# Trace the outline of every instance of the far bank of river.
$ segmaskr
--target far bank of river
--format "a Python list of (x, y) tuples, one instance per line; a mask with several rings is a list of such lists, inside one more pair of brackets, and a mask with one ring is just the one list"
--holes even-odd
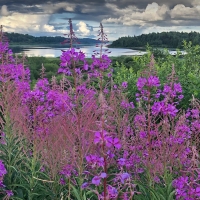
[[(13, 45), (9, 46), (13, 49), (14, 53), (24, 53), (28, 56), (31, 57), (35, 56), (52, 57), (60, 57), (60, 54), (61, 56), (63, 50), (66, 50), (70, 47), (65, 47), (57, 45), (46, 45), (42, 46), (36, 45), (20, 45), (11, 46)], [(125, 55), (125, 56), (138, 55), (142, 55), (146, 53), (145, 51), (140, 50), (136, 49), (118, 48), (112, 48), (104, 47), (103, 50), (109, 52), (109, 56), (111, 56), (115, 57)], [(85, 54), (87, 58), (91, 57), (94, 53), (95, 49), (97, 51), (100, 49), (93, 45), (79, 45), (76, 47), (81, 49), (77, 49), (78, 51), (80, 50), (85, 53)], [(175, 54), (177, 52), (175, 51), (170, 51), (171, 54)]]

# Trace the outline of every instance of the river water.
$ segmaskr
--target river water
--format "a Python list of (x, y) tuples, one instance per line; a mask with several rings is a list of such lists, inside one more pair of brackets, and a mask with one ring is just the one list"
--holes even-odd
[[(60, 57), (61, 53), (62, 55), (62, 50), (66, 50), (69, 48), (55, 47), (50, 47), (29, 46), (28, 45), (24, 47), (20, 47), (23, 49), (19, 52), (21, 53), (25, 53), (25, 54), (30, 57), (33, 56), (54, 57)], [(110, 48), (105, 47), (102, 49), (108, 51), (106, 52), (111, 52), (107, 55), (111, 56), (132, 55), (142, 55), (146, 53), (147, 52), (142, 51), (129, 49), (121, 48)], [(98, 51), (100, 49), (95, 46), (87, 46), (81, 45), (83, 46), (78, 46), (81, 48), (76, 50), (78, 51), (82, 50), (80, 51), (84, 52), (87, 58), (92, 56), (94, 53), (93, 51), (97, 50)]]
[[(32, 46), (28, 45), (26, 46), (22, 46), (20, 52), (17, 53), (24, 53), (28, 56), (30, 57), (34, 56), (53, 57), (60, 57), (61, 53), (62, 55), (62, 50), (68, 50), (68, 48), (59, 47), (45, 46), (44, 47), (38, 46)], [(104, 47), (103, 50), (111, 53), (107, 54), (110, 56), (114, 56), (115, 57), (124, 55), (128, 56), (135, 55), (142, 55), (146, 53), (145, 51), (136, 50), (124, 48), (110, 48)], [(79, 45), (79, 48), (81, 49), (77, 49), (77, 51), (81, 51), (80, 50), (85, 53), (86, 57), (89, 58), (93, 55), (95, 50), (97, 50), (98, 53), (99, 47), (98, 49), (95, 45), (89, 46), (83, 45)], [(175, 55), (176, 53), (176, 51), (174, 51), (170, 50), (169, 52), (170, 54)], [(184, 54), (186, 53), (182, 51), (183, 55)]]

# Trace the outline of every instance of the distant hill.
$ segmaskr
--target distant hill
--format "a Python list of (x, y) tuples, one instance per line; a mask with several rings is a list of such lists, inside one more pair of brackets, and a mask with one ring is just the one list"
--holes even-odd
[(113, 43), (108, 46), (111, 47), (118, 47), (129, 48), (140, 47), (144, 47), (148, 44), (153, 47), (175, 48), (182, 48), (183, 40), (190, 41), (195, 45), (200, 44), (200, 33), (196, 32), (184, 33), (186, 32), (162, 32), (160, 33), (154, 33), (144, 34), (137, 36), (133, 36), (121, 37), (115, 41), (111, 42)]
[[(54, 37), (50, 36), (43, 36), (37, 37), (26, 34), (12, 33), (7, 33), (6, 31), (5, 36), (7, 37), (10, 44), (59, 44), (63, 42), (63, 41), (67, 39), (65, 37), (57, 36)], [(97, 40), (89, 38), (81, 38), (77, 41), (81, 44), (93, 44), (98, 42)]]

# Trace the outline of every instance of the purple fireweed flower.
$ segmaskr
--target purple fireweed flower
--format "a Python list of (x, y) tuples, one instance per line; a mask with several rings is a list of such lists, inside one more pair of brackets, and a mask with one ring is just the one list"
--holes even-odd
[(131, 108), (134, 109), (135, 107), (133, 103), (134, 102), (131, 102), (129, 103)]
[(200, 196), (200, 187), (197, 187), (195, 190), (196, 193), (199, 198)]
[(0, 64), (0, 81), (5, 82), (9, 81), (10, 80), (18, 81), (21, 80), (29, 80), (30, 76), (30, 71), (29, 69), (25, 69), (23, 65), (21, 64)]
[(120, 149), (121, 148), (121, 144), (119, 138), (113, 138), (112, 144), (115, 148)]
[(200, 195), (200, 188), (198, 184), (197, 180), (193, 179), (195, 178), (191, 176), (181, 176), (173, 181), (173, 186), (176, 190), (176, 199), (195, 199), (193, 200), (199, 199)]
[(104, 70), (108, 69), (109, 65), (110, 67), (111, 61), (107, 55), (103, 54), (101, 58), (101, 59), (95, 57), (95, 55), (92, 56), (92, 59), (93, 61), (90, 67), (92, 68), (90, 69), (97, 69)]
[(126, 163), (126, 159), (125, 158), (121, 158), (117, 160), (119, 165), (122, 166), (124, 166)]
[(130, 105), (128, 101), (122, 100), (121, 104), (120, 104), (122, 108), (127, 109), (128, 109)]
[(140, 174), (144, 172), (144, 169), (143, 168), (139, 168), (135, 171), (139, 174)]
[(156, 183), (160, 183), (160, 179), (157, 175), (156, 177), (155, 175), (154, 180)]
[(116, 89), (117, 89), (117, 85), (113, 85), (113, 88)]
[(174, 105), (170, 104), (168, 104), (166, 110), (165, 108), (164, 114), (168, 114), (172, 116), (173, 117), (175, 117), (178, 111)]
[(174, 83), (174, 91), (177, 93), (182, 93), (182, 88), (180, 83)]
[(130, 102), (130, 103), (126, 100), (122, 100), (121, 104), (120, 105), (121, 107), (125, 109), (130, 109), (128, 108), (134, 109), (135, 107), (133, 103), (134, 102)]
[(4, 176), (7, 172), (7, 171), (2, 161), (0, 159), (0, 177)]
[(60, 178), (60, 183), (61, 185), (65, 185), (66, 183), (64, 179), (65, 178)]
[(171, 87), (168, 85), (164, 85), (163, 94), (165, 94), (171, 92)]
[(110, 78), (112, 77), (112, 73), (108, 73), (107, 75), (109, 79)]
[(160, 95), (160, 93), (156, 93), (155, 96), (155, 98), (158, 98), (156, 99), (160, 98), (161, 93)]
[(45, 167), (41, 167), (40, 171), (43, 172), (45, 172)]
[(107, 176), (108, 175), (104, 172), (102, 173), (101, 173), (100, 177), (102, 178), (106, 178)]
[(124, 181), (130, 177), (131, 176), (127, 173), (123, 173), (121, 174), (120, 175), (120, 179), (122, 184), (124, 184)]
[(95, 166), (102, 167), (104, 166), (104, 158), (103, 157), (99, 157), (95, 155), (90, 155), (86, 156), (86, 161), (92, 165), (92, 168), (97, 167)]
[(128, 86), (128, 82), (122, 82), (122, 86), (123, 88), (127, 88)]
[(107, 145), (106, 143), (107, 147), (111, 147), (112, 146), (118, 149), (122, 148), (121, 147), (120, 140), (117, 138), (109, 138), (109, 140), (107, 140)]
[(86, 182), (82, 184), (81, 187), (83, 189), (87, 188), (89, 185), (89, 184), (90, 183)]
[(66, 176), (64, 177), (69, 178), (72, 174), (76, 174), (76, 170), (72, 167), (74, 166), (72, 166), (68, 164), (69, 165), (67, 165), (64, 167), (63, 168), (60, 172), (60, 174)]
[(92, 183), (97, 186), (100, 185), (101, 179), (101, 177), (97, 176), (96, 176), (92, 179)]
[(30, 90), (30, 85), (28, 81), (23, 81), (19, 80), (21, 81), (17, 80), (19, 81), (15, 81), (15, 86), (19, 93), (23, 96), (26, 94), (24, 93), (28, 93), (31, 89)]
[(107, 94), (109, 93), (109, 90), (105, 88), (103, 91), (106, 95)]
[(158, 77), (154, 76), (150, 76), (147, 80), (147, 86), (152, 87), (159, 87), (160, 85), (160, 81)]
[(5, 137), (5, 133), (3, 132), (1, 132), (0, 136), (1, 136), (0, 140), (0, 144), (1, 144), (5, 145), (6, 143)]
[(110, 147), (112, 142), (112, 140), (111, 136), (108, 135), (108, 132), (104, 131), (101, 132), (97, 131), (96, 133), (95, 131), (95, 136), (94, 143), (97, 144), (101, 144), (101, 146), (104, 142), (106, 145), (106, 146)]
[(5, 188), (5, 185), (3, 184), (3, 180), (0, 180), (0, 188)]
[[(71, 71), (75, 66), (75, 72), (78, 74), (80, 74), (82, 70), (88, 71), (89, 67), (85, 60), (85, 55), (84, 53), (80, 51), (78, 52), (73, 48), (70, 49), (66, 51), (63, 51), (63, 52), (60, 58), (61, 60), (60, 69), (59, 67), (58, 73), (63, 73), (69, 76), (72, 75), (72, 71)], [(81, 66), (77, 67), (76, 65), (80, 63), (81, 61)]]
[(89, 69), (89, 65), (84, 61), (83, 69), (86, 71), (90, 70)]
[(115, 155), (109, 150), (108, 149), (107, 154), (108, 158), (114, 158)]
[(164, 115), (172, 115), (170, 116), (175, 117), (178, 111), (174, 105), (168, 103), (167, 105), (164, 101), (160, 101), (162, 102), (154, 102), (153, 106), (152, 107), (152, 114), (154, 115), (158, 115), (160, 113)]
[(81, 69), (80, 68), (76, 68), (75, 71), (77, 74), (81, 74)]
[(142, 131), (138, 134), (140, 134), (140, 138), (142, 139), (146, 138), (147, 134), (145, 131)]
[(165, 107), (165, 103), (163, 101), (161, 102), (154, 102), (153, 106), (152, 107), (152, 114), (155, 115), (159, 114), (161, 111), (162, 113)]
[(191, 116), (194, 118), (198, 119), (199, 118), (199, 114), (200, 114), (198, 109), (191, 109)]
[(108, 185), (107, 189), (108, 191), (109, 199), (114, 198), (116, 198), (118, 196), (118, 192), (116, 188), (111, 186), (112, 185)]
[(50, 88), (50, 86), (48, 80), (46, 78), (38, 80), (35, 86), (35, 89), (37, 89), (41, 91), (47, 92)]
[(147, 82), (146, 78), (139, 77), (141, 78), (138, 78), (137, 84), (138, 90), (142, 90), (145, 85)]
[(6, 193), (8, 197), (10, 197), (14, 195), (15, 194), (11, 191), (13, 190), (6, 190)]
[(174, 98), (178, 98), (178, 102), (179, 101), (184, 97), (182, 93), (182, 88), (180, 84), (181, 83), (173, 83), (175, 84), (171, 86), (167, 84), (165, 84), (163, 89), (162, 94), (164, 96), (168, 95), (169, 96), (173, 99)]

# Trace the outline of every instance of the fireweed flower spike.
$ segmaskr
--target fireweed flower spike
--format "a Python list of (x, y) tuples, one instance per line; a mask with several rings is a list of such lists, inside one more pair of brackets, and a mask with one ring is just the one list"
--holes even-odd
[(73, 29), (73, 26), (72, 21), (70, 18), (68, 22), (69, 24), (69, 34), (63, 34), (68, 36), (68, 38), (62, 42), (62, 44), (70, 43), (70, 48), (72, 48), (74, 43), (78, 43), (78, 38), (77, 38)]
[(69, 21), (70, 28), (68, 36), (70, 38), (64, 42), (64, 43), (68, 41), (69, 39), (70, 45), (70, 49), (66, 51), (63, 51), (63, 52), (60, 58), (61, 61), (59, 71), (58, 69), (58, 73), (62, 73), (68, 76), (73, 76), (75, 80), (74, 81), (76, 85), (77, 80), (76, 80), (78, 75), (81, 75), (82, 72), (87, 71), (89, 70), (89, 66), (85, 58), (85, 54), (81, 51), (79, 50), (78, 52), (74, 47), (73, 49), (73, 45), (76, 41), (77, 43), (77, 37), (76, 37), (74, 32), (72, 22), (70, 18), (69, 20)]
[[(100, 23), (100, 28), (98, 36), (99, 38), (97, 39), (101, 42), (100, 43), (97, 47), (101, 48), (99, 50), (99, 51), (94, 50), (94, 55), (92, 57), (92, 65), (91, 63), (90, 67), (93, 72), (90, 72), (90, 75), (94, 77), (99, 77), (101, 80), (102, 78), (104, 70), (105, 72), (108, 69), (111, 63), (111, 61), (108, 56), (107, 54), (109, 53), (106, 48), (105, 52), (103, 48), (107, 43), (108, 41), (107, 36), (104, 31), (104, 29), (102, 23)], [(112, 71), (111, 69), (108, 76), (111, 77), (112, 77)]]
[[(88, 165), (88, 172), (90, 168), (92, 178), (91, 176), (89, 180), (88, 189), (93, 185), (98, 186), (102, 185), (103, 187), (102, 191), (95, 190), (95, 193), (98, 194), (98, 198), (106, 200), (109, 199), (116, 199), (121, 194), (127, 193), (127, 197), (131, 197), (130, 190), (126, 191), (126, 186), (134, 190), (134, 187), (130, 186), (128, 182), (129, 178), (128, 173), (124, 172), (123, 167), (118, 165), (117, 157), (123, 151), (122, 146), (121, 133), (122, 131), (119, 123), (119, 130), (117, 127), (117, 120), (113, 116), (113, 112), (117, 114), (118, 110), (126, 112), (127, 111), (134, 107), (133, 103), (128, 101), (122, 94), (119, 90), (109, 90), (108, 83), (105, 85), (103, 73), (108, 71), (111, 62), (107, 55), (103, 54), (103, 44), (106, 39), (102, 24), (100, 24), (99, 39), (101, 41), (100, 48), (100, 53), (93, 56), (92, 59), (93, 61), (90, 67), (90, 69), (94, 71), (93, 76), (99, 78), (99, 94), (98, 98), (99, 108), (99, 118), (97, 122), (98, 131), (94, 131), (94, 143), (96, 146), (95, 148), (94, 146), (95, 154), (90, 154), (86, 156), (86, 160)], [(125, 88), (128, 86), (127, 82), (124, 82), (121, 88)], [(109, 76), (110, 78), (113, 71), (114, 70), (110, 69)], [(116, 85), (114, 86), (112, 85), (110, 86), (117, 89)], [(88, 183), (88, 178), (85, 182)]]

